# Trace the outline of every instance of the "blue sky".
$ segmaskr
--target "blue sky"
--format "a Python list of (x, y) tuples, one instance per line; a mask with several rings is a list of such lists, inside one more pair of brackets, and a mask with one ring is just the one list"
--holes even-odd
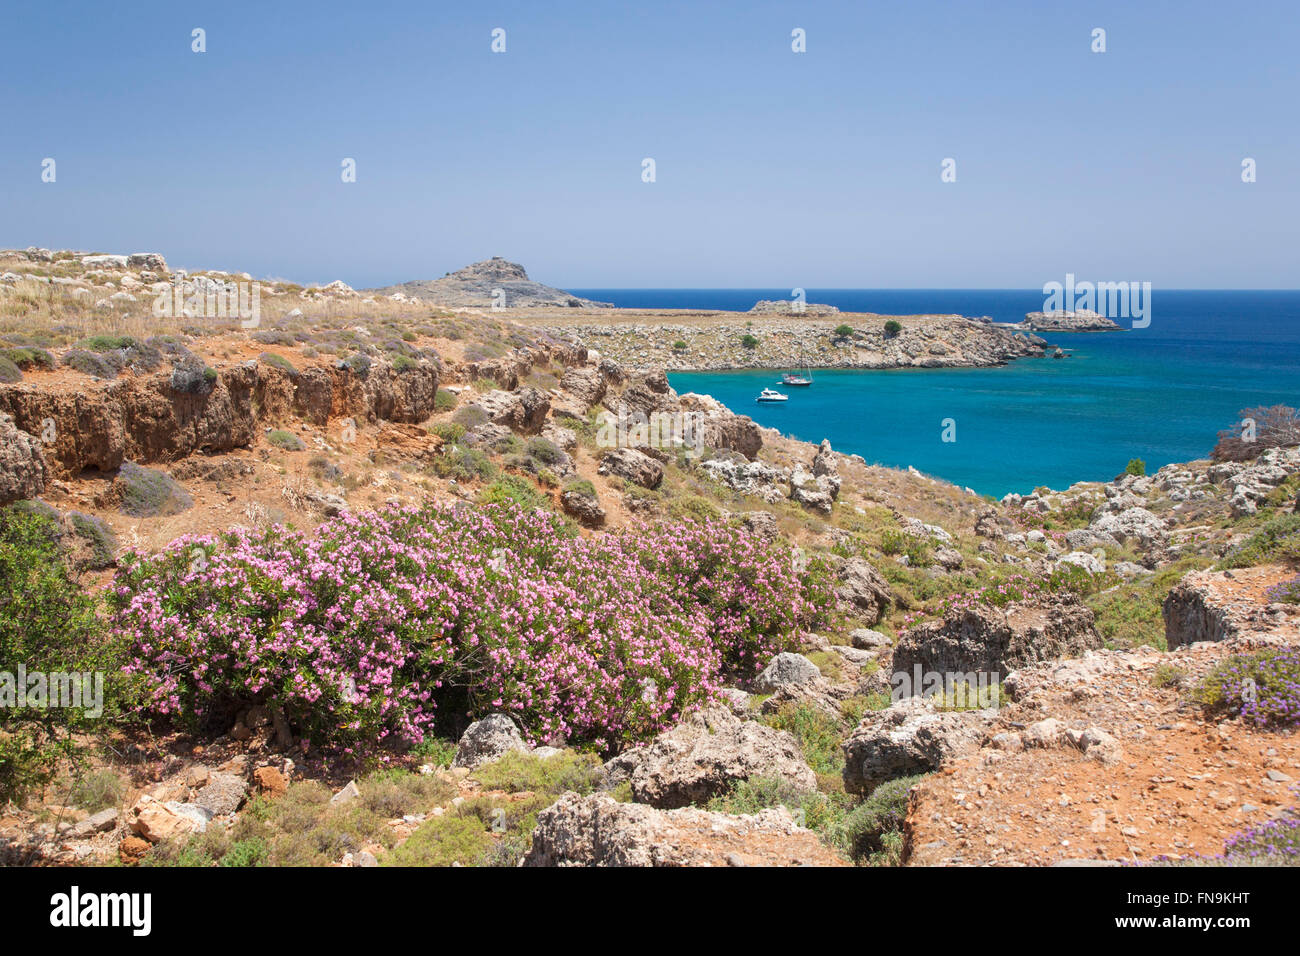
[[(359, 287), (436, 276), (492, 254), (522, 262), (536, 279), (567, 287), (1034, 287), (1065, 277), (1152, 282), (1158, 288), (1294, 288), (1300, 285), (1300, 3), (1275, 0), (1240, 5), (1218, 2), (592, 3), (35, 3), (11, 10), (0, 43), (6, 119), (0, 125), (0, 245), (163, 252), (174, 265), (231, 269), (304, 281), (341, 279)], [(1107, 29), (1107, 53), (1090, 52), (1092, 28)], [(1241, 183), (1242, 158), (1257, 159), (1258, 182)], [(340, 182), (342, 158), (357, 160), (357, 183)], [(206, 29), (207, 53), (191, 53), (192, 28)], [(807, 53), (790, 51), (792, 28), (807, 31)], [(506, 29), (506, 53), (490, 52), (492, 28)], [(57, 160), (57, 182), (40, 182), (43, 158)], [(656, 159), (657, 182), (641, 182), (642, 158)], [(955, 158), (957, 182), (940, 182), (940, 163)]]

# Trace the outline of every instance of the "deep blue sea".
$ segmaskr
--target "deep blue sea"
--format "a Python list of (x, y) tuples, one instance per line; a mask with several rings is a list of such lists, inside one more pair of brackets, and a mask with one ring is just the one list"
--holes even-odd
[[(1242, 408), (1275, 404), (1300, 405), (1300, 291), (1153, 291), (1150, 326), (1121, 332), (1044, 336), (1072, 352), (1070, 359), (1025, 359), (994, 369), (854, 371), (814, 370), (815, 385), (808, 389), (789, 389), (785, 405), (756, 405), (759, 389), (776, 383), (780, 373), (772, 370), (670, 374), (674, 389), (710, 394), (736, 411), (797, 438), (815, 442), (827, 437), (838, 451), (861, 454), (868, 462), (918, 469), (986, 494), (1029, 491), (1040, 485), (1061, 489), (1078, 480), (1110, 480), (1134, 457), (1145, 460), (1149, 473), (1164, 464), (1207, 456), (1219, 430), (1234, 425)], [(1041, 290), (808, 290), (807, 302), (832, 304), (844, 311), (888, 314), (955, 313), (1013, 323), (1044, 306)], [(756, 300), (789, 298), (789, 290), (587, 289), (573, 293), (625, 307), (748, 310)], [(942, 442), (943, 419), (954, 419), (956, 442)]]

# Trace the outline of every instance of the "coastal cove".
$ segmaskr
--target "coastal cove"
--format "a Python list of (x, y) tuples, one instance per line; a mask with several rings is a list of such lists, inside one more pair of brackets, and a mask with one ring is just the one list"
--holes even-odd
[[(777, 406), (755, 404), (756, 394), (779, 379), (777, 370), (757, 369), (720, 372), (671, 371), (674, 389), (709, 394), (736, 411), (792, 437), (815, 442), (827, 437), (837, 450), (862, 455), (868, 462), (914, 468), (986, 494), (1026, 493), (1039, 485), (1062, 489), (1077, 481), (1111, 479), (1134, 457), (1143, 459), (1150, 472), (1167, 463), (1205, 457), (1218, 430), (1231, 426), (1242, 407), (1296, 402), (1300, 386), (1300, 292), (1173, 291), (1156, 294), (1154, 319), (1147, 329), (1095, 334), (1050, 334), (1048, 340), (1070, 351), (1070, 359), (1026, 358), (995, 368), (898, 369), (873, 371), (817, 369), (813, 388), (796, 390), (790, 401)], [(955, 312), (1013, 322), (1042, 303), (1036, 291), (828, 291), (809, 294), (809, 301), (880, 313)], [(664, 290), (656, 301), (647, 298), (651, 289), (620, 299), (618, 290), (601, 290), (598, 296), (624, 307), (683, 307), (690, 299), (678, 290)], [(738, 306), (741, 295), (755, 302), (765, 289), (745, 292), (693, 290), (701, 307)], [(955, 420), (956, 442), (942, 442), (943, 420)]]

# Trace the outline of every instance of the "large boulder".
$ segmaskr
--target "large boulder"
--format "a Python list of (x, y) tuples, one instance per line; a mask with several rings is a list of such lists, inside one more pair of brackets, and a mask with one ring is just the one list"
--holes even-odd
[(843, 866), (848, 864), (822, 844), (815, 834), (797, 825), (787, 808), (764, 809), (755, 815), (732, 815), (691, 808), (663, 810), (633, 803), (620, 803), (605, 793), (583, 797), (570, 791), (539, 814), (530, 849), (522, 864), (526, 866), (781, 866), (800, 865)]
[(1082, 655), (1087, 650), (1102, 647), (1092, 610), (1070, 596), (1045, 603), (1019, 603), (1000, 608), (984, 605), (950, 610), (943, 619), (918, 625), (901, 634), (893, 654), (893, 673), (908, 678), (900, 683), (914, 694), (923, 692), (912, 675), (934, 673), (943, 675), (996, 674), (998, 680), (1009, 671), (1034, 662)]
[(664, 468), (661, 463), (643, 452), (630, 448), (618, 448), (606, 453), (602, 459), (598, 469), (600, 474), (618, 476), (648, 489), (656, 489), (663, 479)]
[(543, 393), (529, 385), (516, 391), (493, 390), (477, 398), (473, 404), (482, 409), (493, 423), (524, 432), (535, 432), (541, 429), (550, 410), (550, 399)]
[(586, 526), (598, 526), (604, 524), (606, 517), (606, 513), (596, 497), (584, 493), (576, 490), (566, 490), (561, 493), (561, 504), (566, 513), (576, 518)]
[(803, 789), (816, 789), (816, 776), (804, 760), (794, 736), (759, 723), (738, 718), (727, 706), (720, 704), (694, 714), (644, 747), (634, 748), (611, 759), (605, 766), (611, 785), (628, 781), (635, 800), (666, 809), (702, 802), (729, 790), (736, 783), (753, 777), (778, 778)]
[(698, 416), (698, 435), (705, 447), (737, 452), (752, 461), (763, 445), (762, 429), (749, 417), (735, 414), (709, 396), (686, 393), (679, 398), (681, 410)]
[(893, 597), (892, 591), (886, 579), (864, 559), (853, 558), (846, 561), (839, 569), (835, 591), (840, 604), (847, 610), (864, 618), (868, 624), (874, 624), (882, 618)]
[(493, 714), (469, 725), (459, 742), (452, 766), (457, 767), (474, 768), (497, 759), (512, 751), (528, 752), (530, 748), (514, 722), (507, 715)]
[(977, 748), (993, 715), (991, 711), (976, 710), (956, 711), (937, 711), (931, 703), (918, 698), (908, 698), (865, 718), (842, 745), (846, 760), (843, 776), (845, 788), (852, 793), (868, 794), (882, 783), (895, 778), (934, 771)]
[(130, 828), (137, 834), (152, 843), (164, 841), (204, 832), (214, 815), (210, 810), (195, 804), (176, 801), (162, 801), (149, 794), (143, 794), (132, 807), (130, 813)]
[(802, 654), (784, 652), (776, 655), (763, 671), (758, 676), (755, 682), (755, 689), (760, 692), (771, 693), (781, 689), (811, 682), (822, 676), (818, 666)]
[(661, 370), (652, 372), (634, 377), (619, 397), (619, 403), (632, 412), (638, 412), (648, 417), (653, 412), (671, 412), (679, 410), (680, 405), (676, 394), (670, 386), (665, 373)]
[(50, 477), (42, 452), (41, 440), (17, 428), (12, 417), (0, 412), (0, 506), (15, 501), (35, 497), (43, 492)]
[(236, 812), (246, 799), (249, 787), (247, 781), (241, 776), (232, 773), (214, 772), (209, 775), (207, 783), (199, 791), (194, 798), (193, 803), (216, 816), (221, 816)]

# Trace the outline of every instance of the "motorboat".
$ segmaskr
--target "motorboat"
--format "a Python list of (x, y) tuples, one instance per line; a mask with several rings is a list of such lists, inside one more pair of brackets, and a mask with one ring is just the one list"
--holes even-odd
[(776, 403), (788, 401), (788, 396), (768, 388), (763, 388), (756, 401), (760, 403)]

